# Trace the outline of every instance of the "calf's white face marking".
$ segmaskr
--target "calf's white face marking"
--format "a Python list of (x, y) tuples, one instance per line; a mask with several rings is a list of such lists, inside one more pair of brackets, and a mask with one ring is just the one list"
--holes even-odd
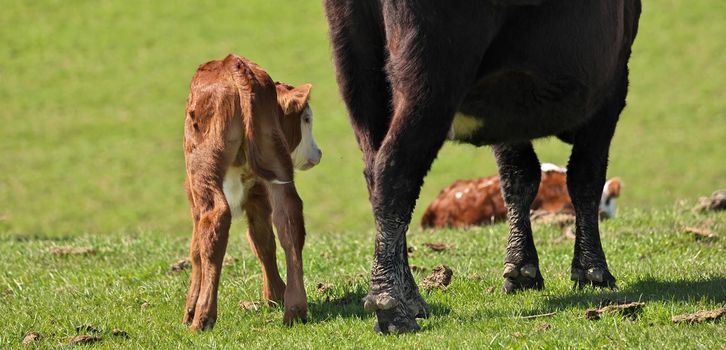
[(307, 105), (301, 114), (300, 120), (301, 136), (300, 142), (291, 154), (293, 164), (296, 169), (305, 170), (309, 169), (316, 165), (321, 161), (322, 153), (318, 147), (312, 133), (313, 119), (313, 114), (309, 105)]

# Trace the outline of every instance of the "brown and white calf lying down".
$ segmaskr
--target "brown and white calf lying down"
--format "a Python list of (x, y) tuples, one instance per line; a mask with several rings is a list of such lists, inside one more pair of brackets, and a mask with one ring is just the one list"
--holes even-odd
[[(421, 226), (425, 228), (444, 228), (448, 227), (459, 228), (484, 225), (506, 220), (507, 210), (501, 190), (500, 176), (490, 176), (468, 180), (459, 180), (442, 190), (427, 208), (421, 220)], [(562, 212), (574, 214), (574, 208), (567, 190), (566, 169), (553, 164), (545, 163), (541, 165), (542, 175), (538, 191), (531, 205), (531, 210), (543, 210), (549, 212)], [(611, 218), (615, 216), (615, 202), (620, 193), (621, 184), (620, 179), (616, 177), (607, 181), (603, 188), (599, 209), (601, 218)]]
[[(284, 324), (306, 319), (307, 305), (303, 281), (302, 252), (305, 234), (301, 200), (293, 183), (293, 168), (307, 169), (319, 163), (322, 154), (312, 136), (312, 113), (308, 103), (311, 85), (307, 84), (295, 88), (281, 83), (275, 83), (263, 69), (243, 57), (230, 54), (223, 60), (211, 61), (200, 66), (193, 78), (186, 108), (184, 136), (184, 151), (186, 166), (186, 188), (193, 218), (193, 234), (190, 251), (192, 266), (191, 282), (186, 301), (184, 320), (194, 330), (213, 328), (217, 315), (217, 291), (232, 218), (245, 212), (248, 220), (248, 241), (261, 263), (264, 276), (264, 299), (284, 302)], [(280, 277), (276, 263), (276, 246), (272, 226), (273, 222), (286, 255), (287, 287)]]

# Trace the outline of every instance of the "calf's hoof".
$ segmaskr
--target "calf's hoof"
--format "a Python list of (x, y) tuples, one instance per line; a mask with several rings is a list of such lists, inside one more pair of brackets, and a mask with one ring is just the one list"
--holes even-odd
[(216, 320), (216, 318), (210, 317), (203, 317), (205, 318), (194, 319), (191, 324), (190, 329), (191, 330), (195, 332), (202, 331), (210, 330), (214, 327)]
[(369, 312), (375, 312), (377, 317), (377, 321), (374, 326), (374, 330), (379, 333), (386, 334), (398, 334), (418, 331), (420, 328), (415, 319), (417, 315), (428, 316), (428, 306), (421, 298), (419, 302), (415, 300), (408, 304), (400, 301), (387, 292), (383, 292), (378, 294), (371, 293), (363, 299), (364, 305), (364, 309)]
[(304, 324), (307, 323), (307, 306), (305, 305), (300, 306), (295, 305), (288, 308), (286, 305), (283, 318), (283, 324), (287, 326), (291, 326), (296, 323), (300, 323)]
[(537, 266), (533, 264), (527, 264), (521, 267), (517, 267), (516, 265), (510, 263), (506, 263), (503, 275), (505, 279), (503, 286), (503, 293), (510, 294), (516, 292), (516, 291), (528, 289), (540, 290), (544, 288), (544, 280)]
[(194, 317), (194, 309), (193, 307), (191, 308), (187, 308), (184, 313), (183, 320), (183, 324), (189, 326), (192, 324)]
[(572, 268), (571, 273), (571, 278), (575, 283), (575, 288), (582, 288), (589, 285), (591, 286), (603, 288), (617, 289), (616, 280), (614, 276), (609, 272), (607, 268), (599, 267), (594, 267), (586, 270), (579, 268)]

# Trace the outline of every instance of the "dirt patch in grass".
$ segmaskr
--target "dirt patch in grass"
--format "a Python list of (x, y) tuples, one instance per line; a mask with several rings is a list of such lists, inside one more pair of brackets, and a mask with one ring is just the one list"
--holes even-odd
[(115, 328), (114, 330), (113, 328), (112, 334), (113, 336), (123, 338), (129, 338), (129, 334), (126, 331), (121, 329)]
[(451, 282), (453, 274), (453, 270), (445, 265), (438, 265), (432, 269), (432, 273), (423, 280), (421, 285), (423, 289), (430, 290), (436, 288), (445, 289)]
[(616, 302), (604, 301), (599, 308), (586, 310), (585, 318), (589, 320), (597, 320), (601, 318), (601, 315), (610, 313), (615, 314), (620, 314), (623, 318), (636, 319), (638, 315), (646, 304), (642, 302)]
[(423, 243), (423, 246), (435, 252), (442, 252), (450, 249), (454, 246), (443, 243)]
[(239, 305), (242, 310), (249, 311), (256, 311), (260, 310), (261, 306), (261, 303), (257, 301), (240, 301)]
[(555, 225), (561, 228), (574, 224), (575, 220), (575, 216), (571, 213), (557, 212), (553, 212), (542, 210), (538, 210), (531, 212), (530, 217), (532, 224)]
[(54, 255), (58, 256), (75, 255), (88, 255), (97, 253), (95, 248), (89, 247), (84, 247), (62, 246), (56, 246), (48, 248), (48, 253)]
[(353, 304), (360, 302), (362, 295), (355, 293), (348, 293), (343, 296), (338, 298), (330, 299), (330, 297), (327, 297), (325, 303), (335, 306), (345, 306)]
[(26, 334), (23, 339), (22, 343), (25, 345), (41, 340), (43, 337), (40, 333), (32, 331), (27, 333)]
[(317, 293), (320, 294), (326, 294), (326, 293), (334, 288), (334, 285), (330, 283), (323, 283), (321, 282), (317, 284)]
[(552, 329), (552, 325), (547, 323), (544, 323), (538, 326), (537, 326), (535, 330), (538, 332), (544, 332), (548, 330)]
[(726, 190), (716, 190), (710, 197), (703, 197), (699, 198), (698, 204), (692, 209), (697, 212), (716, 211), (721, 211), (726, 209)]
[(683, 231), (687, 233), (692, 235), (696, 240), (711, 240), (715, 239), (719, 236), (709, 229), (704, 227), (683, 226)]
[(191, 262), (189, 258), (183, 258), (185, 259), (181, 259), (174, 263), (170, 265), (170, 272), (179, 272), (185, 270), (190, 267), (191, 267)]
[(95, 326), (91, 324), (86, 324), (75, 327), (76, 331), (77, 332), (86, 332), (97, 333), (101, 333), (101, 330)]
[(410, 268), (412, 272), (417, 273), (422, 273), (427, 271), (427, 268), (416, 265), (410, 265)]
[(671, 317), (674, 323), (699, 323), (716, 320), (720, 318), (726, 314), (726, 308), (720, 308), (713, 310), (704, 310), (696, 312), (697, 313), (679, 315)]
[(102, 340), (102, 337), (98, 336), (84, 335), (78, 335), (76, 336), (75, 336), (70, 339), (70, 343), (76, 345), (87, 344), (91, 344)]

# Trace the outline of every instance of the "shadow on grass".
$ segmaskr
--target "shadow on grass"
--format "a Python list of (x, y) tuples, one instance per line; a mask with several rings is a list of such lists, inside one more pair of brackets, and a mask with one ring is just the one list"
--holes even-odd
[[(348, 292), (341, 297), (332, 298), (327, 296), (324, 300), (316, 300), (308, 303), (309, 310), (314, 317), (310, 322), (315, 323), (325, 322), (330, 319), (341, 317), (348, 318), (356, 318), (365, 319), (374, 317), (374, 313), (366, 312), (363, 308), (363, 304), (362, 300), (367, 294), (367, 290), (360, 288), (355, 289), (355, 290)], [(452, 311), (449, 307), (445, 305), (437, 303), (429, 303), (431, 315), (436, 316), (447, 315)]]
[(548, 309), (555, 310), (570, 307), (590, 307), (606, 299), (624, 301), (696, 301), (703, 300), (719, 304), (726, 302), (726, 276), (714, 276), (701, 280), (677, 280), (667, 281), (650, 278), (641, 279), (620, 290), (603, 290), (598, 293), (573, 293), (566, 295), (551, 297), (547, 299)]

